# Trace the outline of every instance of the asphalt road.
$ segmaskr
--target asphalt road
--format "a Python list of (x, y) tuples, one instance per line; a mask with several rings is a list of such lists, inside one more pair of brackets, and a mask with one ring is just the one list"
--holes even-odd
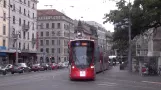
[[(10, 75), (4, 76), (0, 76), (0, 90), (160, 90), (161, 88), (161, 82), (154, 82), (142, 79), (136, 78), (135, 76), (131, 76), (131, 78), (121, 78), (123, 77), (118, 78), (116, 75), (116, 72), (114, 73), (109, 70), (104, 73), (97, 74), (97, 76), (96, 81), (70, 81), (68, 77), (68, 69), (61, 69), (63, 70), (58, 70), (41, 72), (37, 72), (21, 74)], [(117, 72), (117, 75), (123, 73), (125, 72)]]

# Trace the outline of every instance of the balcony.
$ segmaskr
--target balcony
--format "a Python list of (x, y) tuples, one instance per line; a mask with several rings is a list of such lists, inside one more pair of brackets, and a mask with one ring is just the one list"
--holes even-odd
[(25, 32), (29, 30), (29, 25), (23, 25), (22, 28), (24, 32), (25, 30)]

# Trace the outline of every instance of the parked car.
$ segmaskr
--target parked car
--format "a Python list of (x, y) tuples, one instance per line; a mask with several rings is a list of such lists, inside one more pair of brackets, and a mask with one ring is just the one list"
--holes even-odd
[(60, 69), (63, 68), (63, 62), (59, 62), (58, 65), (59, 70)]
[(25, 64), (27, 63), (18, 63), (16, 64), (15, 64), (11, 70), (11, 72), (12, 74), (17, 73), (30, 72), (31, 70), (32, 69)]
[(9, 71), (10, 73), (13, 66), (12, 64), (9, 64), (1, 66), (0, 71), (1, 74), (6, 75)]
[(23, 67), (17, 65), (13, 65), (13, 68), (11, 70), (11, 74), (18, 73), (23, 73), (24, 71)]
[(50, 66), (52, 70), (59, 68), (57, 67), (59, 66), (55, 63), (51, 63)]
[(42, 68), (43, 66), (44, 70), (49, 70), (50, 68), (48, 64), (46, 63), (42, 63), (41, 66)]
[(30, 70), (35, 72), (40, 70), (41, 68), (40, 64), (33, 64), (31, 68), (32, 69)]
[(68, 62), (63, 62), (65, 63), (62, 63), (63, 68), (67, 68), (68, 66)]

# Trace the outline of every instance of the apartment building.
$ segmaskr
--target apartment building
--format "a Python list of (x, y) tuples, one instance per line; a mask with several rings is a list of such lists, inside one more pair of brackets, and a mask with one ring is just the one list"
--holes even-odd
[(54, 62), (58, 63), (60, 62), (67, 61), (69, 56), (68, 55), (68, 42), (69, 40), (74, 38), (74, 25), (73, 20), (64, 14), (54, 9), (43, 9), (45, 10), (40, 10), (36, 11), (38, 12), (37, 18), (38, 16), (38, 30), (39, 40), (38, 49), (40, 53), (40, 54), (37, 55), (39, 62), (45, 62), (49, 63), (50, 62)]
[(18, 49), (18, 62), (24, 62), (28, 63), (29, 62), (34, 63), (36, 59), (36, 50), (37, 52), (36, 46), (36, 42), (37, 24), (37, 5), (38, 1), (36, 0), (10, 0), (10, 3), (11, 4), (7, 5), (9, 7), (10, 5), (9, 14), (10, 19), (9, 22), (9, 38), (10, 38), (8, 43), (9, 51), (8, 53), (9, 57), (9, 62), (11, 63), (15, 63), (15, 54), (17, 47)]

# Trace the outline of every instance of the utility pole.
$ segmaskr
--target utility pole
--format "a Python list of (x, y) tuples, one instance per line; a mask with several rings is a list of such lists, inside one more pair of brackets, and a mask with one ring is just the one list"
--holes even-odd
[(8, 13), (9, 17), (9, 21), (7, 22), (9, 22), (8, 29), (9, 27), (8, 31), (9, 29), (8, 33), (9, 31), (8, 40), (8, 51), (10, 47), (10, 38), (11, 40), (10, 35), (10, 25), (11, 27), (10, 22), (10, 17), (11, 19), (10, 12), (10, 0), (9, 1), (9, 12)]
[(18, 37), (20, 34), (17, 30), (14, 35), (14, 37), (16, 45), (16, 65), (18, 62)]
[(131, 52), (132, 54), (131, 47), (131, 9), (130, 0), (129, 1), (129, 34), (128, 32), (129, 36), (129, 45), (128, 58), (128, 62), (129, 70), (131, 73), (132, 69), (132, 57)]

